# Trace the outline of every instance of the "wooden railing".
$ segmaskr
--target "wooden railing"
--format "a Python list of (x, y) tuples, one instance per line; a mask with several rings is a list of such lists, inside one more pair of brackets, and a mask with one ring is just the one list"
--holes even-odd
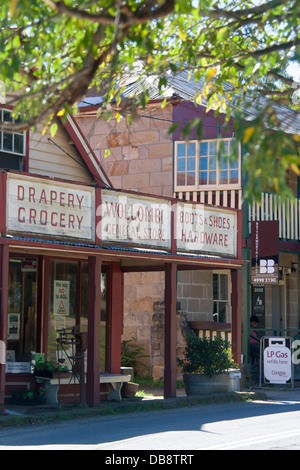
[(197, 191), (175, 192), (173, 195), (174, 198), (188, 201), (197, 202), (218, 206), (233, 208), (237, 209), (241, 209), (242, 201), (242, 190), (227, 190), (215, 190)]
[(279, 220), (279, 238), (287, 240), (300, 241), (300, 198), (295, 198), (295, 202), (289, 199), (282, 203), (280, 196), (265, 192), (263, 192), (261, 196), (261, 204), (255, 203), (251, 205), (249, 203), (248, 211), (249, 233), (251, 235), (251, 222), (256, 221), (260, 221)]
[(231, 343), (231, 323), (224, 323), (204, 321), (188, 321), (189, 325), (192, 330), (201, 338), (206, 337), (210, 339), (214, 339), (215, 337), (219, 336)]

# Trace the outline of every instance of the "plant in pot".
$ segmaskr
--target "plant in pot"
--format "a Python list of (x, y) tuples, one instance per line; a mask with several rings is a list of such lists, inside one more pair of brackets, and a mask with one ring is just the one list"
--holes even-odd
[(177, 359), (178, 364), (183, 374), (183, 379), (187, 395), (194, 395), (223, 393), (238, 390), (240, 374), (237, 366), (232, 359), (229, 342), (220, 337), (216, 337), (212, 339), (205, 337), (201, 338), (197, 336), (189, 335), (186, 339), (186, 347), (184, 353), (184, 359)]
[(54, 373), (57, 371), (57, 364), (53, 362), (49, 361), (39, 361), (35, 363), (34, 368), (34, 375), (37, 377), (48, 378), (52, 378)]

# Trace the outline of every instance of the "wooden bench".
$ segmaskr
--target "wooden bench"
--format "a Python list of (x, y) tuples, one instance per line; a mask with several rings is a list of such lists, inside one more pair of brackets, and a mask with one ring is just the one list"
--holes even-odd
[[(73, 377), (51, 378), (36, 377), (37, 383), (44, 383), (46, 392), (46, 404), (58, 404), (58, 393), (60, 385), (79, 384), (78, 379)], [(104, 373), (100, 375), (100, 384), (109, 383), (109, 389), (108, 400), (113, 401), (122, 401), (121, 390), (124, 382), (130, 382), (132, 376), (123, 374), (108, 374)]]

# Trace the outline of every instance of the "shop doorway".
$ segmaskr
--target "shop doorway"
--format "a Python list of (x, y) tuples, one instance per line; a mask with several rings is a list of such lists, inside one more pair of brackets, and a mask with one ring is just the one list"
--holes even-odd
[(36, 351), (37, 325), (37, 289), (38, 263), (36, 258), (14, 258), (9, 260), (8, 308), (7, 353), (7, 360), (10, 362), (30, 362), (32, 351)]

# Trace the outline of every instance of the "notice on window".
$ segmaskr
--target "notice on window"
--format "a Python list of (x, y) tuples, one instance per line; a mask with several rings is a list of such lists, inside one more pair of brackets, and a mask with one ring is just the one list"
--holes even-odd
[(70, 296), (70, 281), (64, 281), (54, 280), (54, 290), (53, 311), (54, 315), (65, 316), (69, 316)]

